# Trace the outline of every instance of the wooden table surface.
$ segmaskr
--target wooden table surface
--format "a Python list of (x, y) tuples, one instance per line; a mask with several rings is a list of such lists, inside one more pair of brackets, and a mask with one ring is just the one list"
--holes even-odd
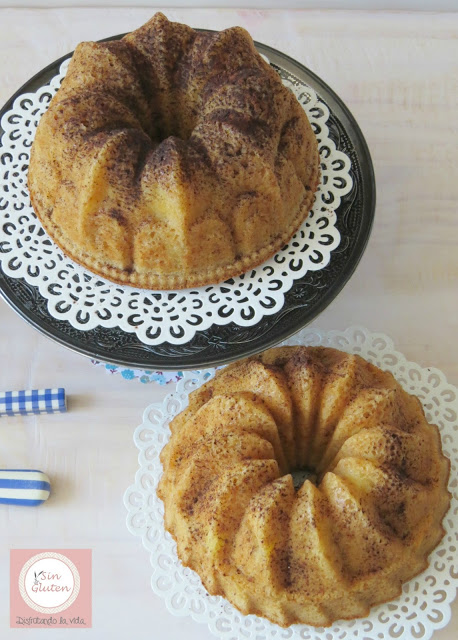
[[(308, 66), (329, 84), (350, 108), (365, 134), (375, 166), (378, 199), (374, 229), (366, 252), (350, 283), (313, 324), (325, 330), (359, 324), (391, 336), (397, 348), (411, 360), (441, 369), (452, 384), (458, 385), (458, 260), (457, 256), (458, 150), (457, 128), (458, 80), (458, 14), (330, 11), (164, 10), (168, 17), (198, 27), (218, 29), (238, 24), (247, 28), (256, 39), (281, 50)], [(171, 389), (127, 380), (92, 365), (90, 361), (50, 341), (31, 328), (4, 303), (0, 301), (0, 390), (64, 385), (69, 396), (69, 412), (65, 415), (0, 419), (0, 467), (44, 469), (52, 478), (53, 494), (47, 505), (36, 509), (0, 508), (0, 638), (9, 640), (18, 634), (9, 629), (9, 550), (13, 548), (91, 548), (93, 552), (93, 631), (72, 630), (71, 636), (100, 638), (211, 639), (209, 629), (186, 618), (174, 618), (151, 590), (148, 558), (139, 541), (127, 532), (122, 497), (137, 470), (137, 452), (131, 437), (146, 405), (161, 398)], [(150, 9), (0, 9), (0, 105), (31, 76), (83, 40), (97, 39), (136, 28), (150, 17)], [(434, 634), (434, 640), (455, 640), (458, 635), (458, 606), (455, 600), (449, 625)], [(48, 638), (48, 631), (28, 630), (27, 637)], [(68, 637), (68, 633), (55, 629), (51, 637)]]

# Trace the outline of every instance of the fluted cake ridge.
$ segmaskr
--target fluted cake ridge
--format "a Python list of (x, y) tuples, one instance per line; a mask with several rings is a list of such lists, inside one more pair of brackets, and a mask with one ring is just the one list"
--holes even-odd
[[(391, 374), (354, 355), (323, 347), (284, 347), (230, 365), (189, 396), (189, 406), (170, 423), (172, 434), (161, 455), (164, 472), (157, 491), (165, 506), (165, 526), (176, 539), (179, 559), (198, 573), (209, 593), (223, 595), (244, 614), (255, 613), (283, 626), (299, 623), (328, 627), (336, 619), (351, 619), (366, 616), (372, 606), (398, 597), (404, 583), (427, 567), (427, 557), (443, 536), (442, 520), (449, 506), (448, 479), (450, 462), (443, 456), (438, 427), (428, 424), (419, 400), (405, 392)], [(295, 489), (294, 470), (307, 469), (312, 475)]]
[(214, 283), (242, 273), (268, 259), (287, 242), (309, 213), (319, 181), (319, 159), (317, 142), (304, 110), (270, 65), (258, 54), (248, 33), (238, 26), (219, 32), (199, 32), (183, 24), (170, 22), (159, 12), (149, 22), (118, 41), (80, 43), (76, 49), (63, 82), (39, 124), (31, 154), (28, 182), (33, 207), (50, 235), (70, 257), (96, 273), (116, 282), (154, 289), (174, 289)]

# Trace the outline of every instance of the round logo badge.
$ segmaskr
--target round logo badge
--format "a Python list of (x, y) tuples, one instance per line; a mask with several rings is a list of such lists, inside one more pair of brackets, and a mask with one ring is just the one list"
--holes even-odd
[(19, 591), (27, 605), (38, 612), (51, 614), (60, 612), (68, 608), (77, 598), (80, 588), (80, 577), (77, 569), (73, 562), (63, 555), (55, 552), (44, 552), (34, 556), (25, 563), (19, 575)]

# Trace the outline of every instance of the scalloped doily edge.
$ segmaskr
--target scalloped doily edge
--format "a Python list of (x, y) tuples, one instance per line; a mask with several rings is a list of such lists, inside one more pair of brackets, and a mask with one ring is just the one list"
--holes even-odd
[[(142, 423), (136, 427), (133, 437), (135, 446), (139, 449), (138, 459), (139, 467), (135, 475), (135, 483), (126, 490), (123, 501), (127, 511), (126, 524), (130, 534), (141, 538), (143, 546), (150, 556), (150, 560), (153, 570), (151, 581), (152, 588), (155, 593), (165, 600), (166, 608), (172, 615), (181, 617), (190, 616), (195, 622), (207, 624), (211, 633), (220, 638), (228, 637), (215, 627), (215, 620), (209, 620), (207, 616), (189, 609), (178, 610), (172, 607), (170, 600), (165, 593), (157, 589), (153, 582), (157, 568), (154, 562), (154, 543), (148, 543), (147, 534), (131, 526), (131, 514), (138, 512), (129, 501), (131, 494), (139, 489), (139, 481), (145, 470), (143, 465), (142, 454), (145, 448), (140, 442), (138, 436), (148, 423), (153, 426), (149, 419), (149, 415), (152, 410), (162, 411), (168, 402), (180, 391), (182, 396), (186, 394), (186, 403), (179, 409), (182, 410), (187, 403), (187, 397), (191, 390), (185, 392), (182, 388), (196, 378), (197, 372), (186, 371), (184, 377), (176, 385), (176, 389), (167, 395), (162, 402), (148, 405), (142, 415)], [(372, 344), (379, 340), (385, 343), (385, 347), (405, 370), (419, 370), (429, 377), (437, 376), (440, 385), (446, 386), (446, 390), (454, 394), (455, 415), (458, 413), (458, 388), (449, 383), (444, 373), (438, 368), (431, 366), (422, 366), (408, 359), (394, 347), (394, 341), (388, 336), (381, 332), (373, 332), (360, 325), (353, 325), (342, 331), (338, 330), (323, 331), (313, 327), (303, 329), (278, 345), (297, 344), (319, 344), (325, 346), (331, 346), (332, 340), (340, 342), (352, 339), (360, 333), (364, 338), (364, 342), (369, 335)], [(337, 631), (342, 635), (335, 635), (332, 631), (333, 627), (323, 629), (311, 627), (304, 625), (294, 625), (286, 629), (271, 625), (278, 630), (278, 634), (285, 633), (284, 638), (294, 637), (314, 640), (319, 637), (324, 640), (330, 638), (346, 638), (345, 628)], [(458, 576), (455, 580), (455, 593), (451, 598), (440, 603), (440, 611), (442, 618), (437, 621), (430, 620), (430, 629), (424, 629), (424, 634), (417, 636), (423, 640), (429, 640), (434, 632), (447, 626), (451, 618), (451, 606), (457, 595), (458, 581)], [(383, 608), (399, 600), (394, 600), (373, 608), (369, 617), (352, 621), (340, 621), (352, 626), (361, 626), (362, 635), (364, 635), (364, 623), (372, 623), (372, 618), (383, 616)], [(370, 350), (363, 348), (345, 348), (346, 344), (332, 345), (336, 348), (352, 353), (357, 353), (370, 360), (375, 358), (371, 357)], [(452, 495), (450, 508), (443, 520), (452, 515), (452, 505), (457, 499), (453, 492), (452, 483), (456, 481), (456, 476), (452, 477), (453, 469), (453, 463), (458, 461), (458, 456), (456, 460), (451, 459), (451, 470), (449, 482), (449, 489)], [(458, 529), (456, 522), (453, 527), (447, 528), (443, 539), (432, 553), (439, 551), (445, 544), (446, 535), (454, 532), (458, 541)], [(223, 611), (228, 607), (233, 609), (229, 602), (220, 596), (208, 596), (204, 588), (200, 586), (207, 596), (215, 600)], [(246, 620), (253, 620), (255, 625), (257, 620), (265, 625), (265, 620), (254, 615), (244, 616), (234, 609), (236, 616)], [(404, 584), (404, 589), (417, 580), (432, 567), (431, 561), (428, 570)], [(172, 536), (162, 528), (165, 538), (173, 542)], [(172, 416), (164, 415), (163, 425), (168, 424)], [(208, 377), (192, 387), (196, 388), (208, 380)], [(204, 370), (213, 376), (216, 369)], [(401, 634), (383, 637), (399, 638)], [(455, 436), (454, 444), (458, 445), (458, 436)], [(305, 336), (309, 337), (310, 341), (304, 342)], [(146, 525), (146, 532), (151, 528)], [(301, 631), (307, 632), (303, 636)], [(453, 430), (457, 432), (456, 425)], [(299, 636), (294, 632), (299, 631)]]
[[(112, 297), (116, 295), (112, 293), (109, 302), (103, 301), (105, 314), (109, 313), (110, 319), (106, 320), (94, 319), (91, 309), (85, 306), (85, 296), (86, 292), (76, 294), (74, 290), (70, 291), (78, 298), (75, 305), (75, 300), (71, 301), (60, 292), (59, 298), (54, 298), (48, 290), (47, 280), (45, 281), (46, 272), (36, 280), (27, 272), (29, 268), (37, 265), (25, 263), (21, 252), (18, 256), (14, 256), (20, 263), (18, 270), (10, 271), (3, 264), (3, 268), (9, 277), (24, 278), (30, 286), (37, 287), (41, 295), (46, 299), (48, 313), (57, 320), (64, 320), (70, 323), (72, 327), (82, 332), (100, 326), (107, 328), (118, 328), (127, 333), (135, 333), (143, 344), (159, 345), (168, 341), (174, 344), (181, 344), (194, 338), (195, 332), (208, 330), (213, 326), (223, 326), (234, 320), (241, 326), (249, 327), (254, 326), (264, 318), (281, 310), (285, 304), (285, 295), (291, 288), (296, 280), (315, 270), (313, 262), (308, 258), (308, 265), (305, 272), (299, 271), (295, 275), (291, 270), (288, 279), (281, 278), (285, 283), (279, 292), (269, 292), (270, 298), (276, 302), (271, 308), (261, 303), (253, 296), (250, 303), (256, 308), (256, 312), (250, 320), (244, 320), (245, 308), (241, 309), (234, 303), (235, 317), (218, 317), (218, 311), (225, 308), (225, 301), (221, 302), (220, 307), (214, 310), (209, 301), (211, 296), (204, 296), (204, 307), (213, 313), (211, 321), (207, 318), (208, 314), (201, 314), (202, 325), (195, 328), (193, 323), (183, 323), (178, 327), (185, 332), (186, 340), (174, 337), (175, 326), (169, 325), (163, 320), (158, 325), (161, 330), (160, 339), (156, 338), (152, 339), (146, 335), (151, 327), (156, 327), (145, 313), (143, 321), (137, 326), (129, 325), (129, 315), (134, 316), (139, 313), (137, 308), (134, 313), (127, 311), (129, 301), (125, 302), (126, 309), (123, 320), (112, 320), (115, 316), (112, 306)], [(79, 284), (86, 288), (85, 274), (90, 275), (94, 282), (101, 281), (111, 288), (120, 286), (97, 276), (71, 260), (53, 244), (57, 254), (63, 256), (62, 264), (56, 262), (62, 273), (70, 266), (71, 274), (57, 283), (63, 291), (66, 285), (68, 287), (75, 275), (79, 278)], [(34, 92), (24, 93), (17, 97), (11, 109), (3, 115), (2, 121), (5, 137), (17, 124), (10, 126), (7, 121), (9, 117), (17, 111), (22, 102), (27, 99), (32, 100), (41, 90), (50, 89), (54, 90), (58, 88), (60, 78), (69, 63), (66, 59), (62, 64), (58, 73), (47, 84), (40, 87)], [(333, 138), (329, 135), (328, 124), (330, 112), (326, 102), (320, 97), (318, 93), (309, 87), (321, 104), (321, 108), (325, 109), (328, 117), (319, 123), (323, 131), (327, 130), (324, 136), (337, 158), (345, 157), (351, 166), (350, 158), (340, 150), (336, 149)], [(341, 237), (334, 220), (332, 227), (332, 234), (334, 238), (334, 244), (325, 253), (323, 246), (320, 250), (326, 254), (318, 270), (324, 269), (331, 258), (332, 253), (340, 246)], [(351, 173), (347, 169), (345, 176), (347, 187), (343, 189), (341, 194), (337, 192), (333, 194), (337, 199), (338, 204), (332, 206), (332, 213), (329, 217), (336, 216), (335, 211), (339, 206), (341, 197), (347, 194), (351, 187), (352, 181)], [(261, 270), (263, 266), (269, 267), (274, 263), (272, 258), (256, 268), (259, 276), (264, 277)], [(320, 212), (318, 207), (317, 212), (313, 207), (313, 213), (318, 220), (327, 215), (325, 211)], [(237, 300), (234, 296), (238, 294), (243, 283), (231, 291), (232, 301)], [(219, 283), (216, 287), (215, 294), (223, 299), (224, 295), (220, 291), (220, 286), (224, 286), (224, 283)], [(80, 314), (90, 316), (90, 322), (82, 322), (79, 318)], [(63, 311), (56, 309), (61, 303), (68, 308)], [(0, 254), (0, 262), (8, 263), (8, 259)], [(8, 145), (3, 144), (4, 152), (12, 152)], [(94, 286), (88, 293), (99, 292)], [(297, 230), (295, 235), (302, 232), (303, 225)], [(296, 77), (293, 73), (285, 70), (291, 77)], [(158, 294), (166, 294), (171, 292), (152, 292)], [(178, 306), (177, 311), (179, 316), (182, 308)], [(189, 302), (192, 306), (193, 298), (189, 297)], [(288, 244), (295, 242), (294, 236)], [(298, 79), (305, 86), (306, 81)], [(135, 288), (125, 287), (135, 292)], [(145, 290), (140, 290), (140, 294), (144, 294)], [(247, 277), (245, 284), (250, 284)], [(187, 290), (180, 290), (179, 294)], [(320, 141), (322, 146), (325, 141)], [(276, 265), (280, 272), (280, 266)]]

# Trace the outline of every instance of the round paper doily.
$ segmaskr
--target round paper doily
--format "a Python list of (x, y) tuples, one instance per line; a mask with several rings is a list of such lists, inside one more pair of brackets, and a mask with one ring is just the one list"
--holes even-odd
[(128, 333), (134, 333), (144, 345), (185, 344), (198, 332), (215, 325), (226, 325), (233, 322), (242, 327), (254, 326), (265, 316), (275, 314), (284, 307), (285, 295), (297, 279), (328, 266), (332, 251), (339, 246), (340, 235), (336, 225), (336, 212), (343, 198), (352, 190), (351, 163), (349, 157), (338, 149), (327, 124), (330, 116), (328, 107), (312, 88), (291, 73), (278, 69), (284, 83), (293, 91), (306, 112), (318, 139), (321, 162), (321, 183), (309, 216), (287, 245), (272, 258), (253, 270), (221, 284), (175, 292), (154, 292), (114, 284), (95, 275), (67, 258), (43, 230), (32, 209), (27, 188), (27, 174), (30, 150), (40, 118), (64, 78), (70, 60), (62, 62), (59, 73), (35, 92), (21, 94), (0, 121), (3, 132), (0, 160), (0, 209), (3, 213), (3, 223), (0, 227), (0, 258), (4, 272), (11, 277), (24, 279), (27, 283), (36, 287), (47, 302), (47, 310), (55, 319), (68, 321), (74, 328), (85, 331), (100, 327), (118, 327)]
[(225, 640), (244, 638), (248, 640), (298, 639), (305, 640), (390, 640), (399, 638), (429, 640), (434, 631), (446, 625), (451, 617), (450, 604), (455, 597), (458, 584), (458, 557), (456, 551), (458, 544), (458, 389), (447, 383), (444, 373), (434, 368), (423, 368), (408, 360), (395, 349), (392, 340), (381, 333), (372, 333), (362, 327), (352, 327), (344, 331), (322, 331), (306, 328), (282, 344), (324, 345), (359, 354), (383, 369), (391, 371), (407, 391), (417, 395), (422, 401), (428, 421), (437, 424), (441, 433), (443, 449), (451, 461), (449, 489), (452, 493), (451, 507), (444, 520), (446, 535), (430, 556), (428, 569), (404, 585), (402, 595), (396, 600), (373, 608), (369, 618), (351, 621), (341, 621), (326, 629), (297, 625), (283, 629), (255, 615), (244, 616), (220, 596), (209, 596), (196, 573), (182, 566), (176, 554), (176, 544), (163, 527), (163, 505), (156, 495), (156, 488), (162, 472), (159, 454), (169, 437), (168, 422), (187, 406), (189, 393), (203, 382), (203, 372), (198, 376), (186, 371), (175, 392), (168, 395), (162, 404), (152, 404), (144, 410), (143, 423), (135, 430), (134, 441), (139, 450), (139, 468), (134, 483), (125, 493), (124, 502), (128, 511), (127, 526), (132, 535), (141, 536), (145, 549), (149, 552), (153, 571), (151, 584), (154, 592), (163, 598), (169, 611), (176, 616), (191, 616), (195, 621), (206, 623), (213, 634)]

